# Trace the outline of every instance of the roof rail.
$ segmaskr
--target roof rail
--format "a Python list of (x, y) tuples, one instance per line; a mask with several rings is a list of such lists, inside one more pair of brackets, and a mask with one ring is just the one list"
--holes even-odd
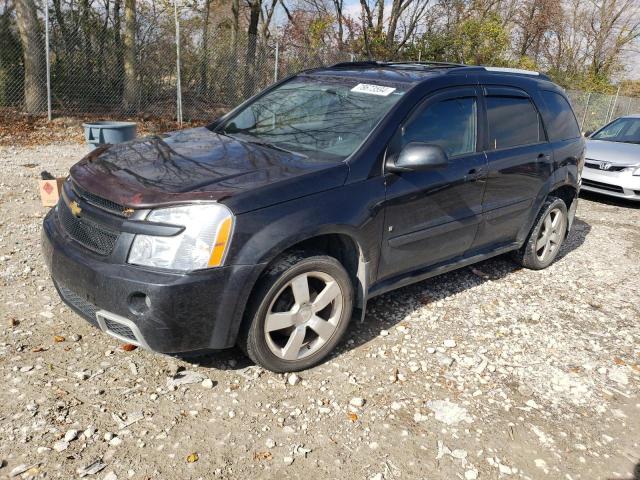
[(395, 65), (402, 66), (410, 66), (414, 65), (421, 66), (450, 67), (464, 67), (469, 66), (464, 64), (451, 62), (431, 61), (404, 61), (402, 62), (384, 62), (384, 65), (397, 66)]
[(379, 66), (381, 62), (369, 60), (364, 61), (342, 62), (337, 63), (330, 66), (329, 68), (341, 68), (345, 67), (372, 66)]
[(365, 61), (341, 62), (330, 66), (330, 68), (361, 67), (382, 67), (386, 66), (403, 68), (401, 67), (446, 67), (450, 68), (457, 67), (466, 67), (467, 65), (457, 63), (433, 61), (405, 61), (399, 62), (385, 61), (363, 60)]

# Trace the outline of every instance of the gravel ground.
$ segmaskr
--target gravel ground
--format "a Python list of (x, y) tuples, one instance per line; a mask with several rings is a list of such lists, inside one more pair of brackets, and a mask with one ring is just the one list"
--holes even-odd
[(40, 206), (35, 182), (42, 168), (61, 175), (86, 149), (77, 144), (0, 149), (0, 277), (1, 287), (0, 320), (0, 478), (21, 477), (124, 479), (272, 478), (441, 479), (640, 479), (640, 208), (594, 196), (581, 199), (574, 228), (558, 261), (544, 272), (521, 270), (503, 256), (372, 299), (364, 322), (353, 325), (337, 354), (321, 366), (297, 375), (276, 375), (252, 365), (237, 351), (219, 352), (200, 365), (140, 350), (126, 351), (117, 341), (93, 328), (60, 303), (39, 252), (40, 225), (46, 210)]

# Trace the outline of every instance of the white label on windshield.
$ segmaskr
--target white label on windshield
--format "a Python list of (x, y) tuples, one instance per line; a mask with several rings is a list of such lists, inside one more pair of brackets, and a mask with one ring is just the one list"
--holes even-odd
[(381, 96), (388, 96), (397, 89), (395, 88), (370, 84), (366, 84), (360, 83), (350, 90), (354, 92), (362, 93)]

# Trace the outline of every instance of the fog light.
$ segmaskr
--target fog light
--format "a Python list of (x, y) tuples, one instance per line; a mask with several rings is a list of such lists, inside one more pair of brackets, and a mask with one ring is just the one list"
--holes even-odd
[(129, 309), (133, 314), (137, 315), (141, 315), (145, 313), (150, 309), (151, 303), (149, 297), (145, 294), (141, 292), (135, 292), (130, 295), (128, 301)]

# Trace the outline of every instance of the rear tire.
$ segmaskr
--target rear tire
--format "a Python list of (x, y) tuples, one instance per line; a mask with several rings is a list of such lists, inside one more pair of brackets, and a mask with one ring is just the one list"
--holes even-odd
[(529, 269), (538, 270), (546, 268), (556, 259), (567, 232), (568, 218), (567, 207), (563, 200), (556, 197), (548, 196), (525, 243), (514, 255), (514, 259), (524, 267)]
[(273, 372), (289, 372), (303, 370), (318, 364), (332, 351), (342, 338), (351, 318), (353, 307), (353, 287), (349, 275), (341, 264), (334, 258), (326, 255), (301, 252), (293, 252), (280, 257), (264, 274), (250, 300), (239, 338), (238, 344), (255, 363)]

